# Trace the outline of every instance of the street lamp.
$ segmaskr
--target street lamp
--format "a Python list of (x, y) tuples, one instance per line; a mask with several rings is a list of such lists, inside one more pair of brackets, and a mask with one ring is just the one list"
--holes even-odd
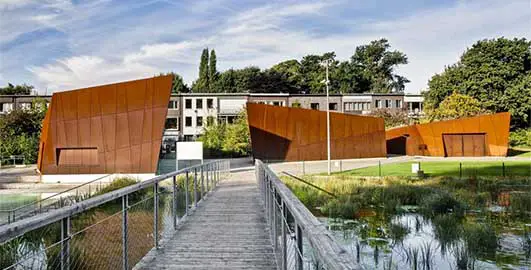
[(329, 105), (330, 107), (329, 98), (329, 75), (328, 77), (329, 70), (329, 66), (332, 62), (332, 60), (331, 59), (322, 60), (320, 64), (326, 68), (326, 78), (324, 82), (326, 85), (326, 95), (327, 123), (327, 150), (328, 169), (327, 171), (329, 176), (331, 173), (331, 157), (330, 126), (330, 110)]

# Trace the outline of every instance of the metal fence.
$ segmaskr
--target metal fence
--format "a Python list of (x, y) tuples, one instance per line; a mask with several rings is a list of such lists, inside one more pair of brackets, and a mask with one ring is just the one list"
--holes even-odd
[(220, 180), (228, 176), (230, 169), (229, 160), (221, 160), (187, 168), (153, 178), (136, 184), (94, 197), (72, 205), (14, 222), (0, 227), (0, 269), (132, 269), (151, 249), (159, 247), (160, 240), (174, 233), (179, 223), (196, 208)]
[(333, 236), (327, 229), (295, 196), (263, 162), (256, 160), (256, 174), (265, 206), (267, 220), (278, 265), (280, 269), (294, 269), (298, 270), (309, 269), (362, 269), (339, 243), (335, 240)]
[(72, 205), (89, 197), (103, 188), (110, 183), (108, 177), (111, 175), (106, 175), (95, 179), (52, 195), (45, 198), (28, 203), (11, 209), (0, 209), (0, 216), (8, 218), (4, 219), (0, 219), (0, 225), (7, 223), (11, 223), (21, 219), (44, 213), (54, 209), (58, 209), (67, 206)]

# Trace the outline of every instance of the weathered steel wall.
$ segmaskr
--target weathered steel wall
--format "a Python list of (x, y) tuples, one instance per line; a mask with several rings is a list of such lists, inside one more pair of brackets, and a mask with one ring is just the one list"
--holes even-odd
[(64, 92), (58, 92), (53, 94), (51, 103), (43, 123), (38, 160), (38, 168), (42, 174), (89, 174), (112, 173), (154, 173), (156, 169), (172, 83), (171, 75), (106, 85)]
[[(407, 137), (406, 144), (406, 149), (407, 155), (446, 156), (445, 147), (443, 138), (443, 134), (485, 134), (485, 149), (479, 151), (484, 152), (488, 156), (506, 156), (508, 145), (510, 117), (509, 113), (505, 112), (489, 115), (485, 115), (474, 117), (415, 125), (391, 129), (386, 131), (386, 139), (388, 142), (393, 139), (402, 136)], [(472, 156), (477, 155), (477, 151), (465, 140), (463, 156)]]
[[(304, 160), (323, 160), (327, 158), (326, 112), (306, 109), (274, 106), (252, 103), (247, 103), (248, 120), (250, 129), (253, 155), (256, 158), (271, 160), (299, 161)], [(331, 132), (331, 159), (341, 159), (367, 157), (386, 157), (384, 119), (378, 118), (330, 112)]]

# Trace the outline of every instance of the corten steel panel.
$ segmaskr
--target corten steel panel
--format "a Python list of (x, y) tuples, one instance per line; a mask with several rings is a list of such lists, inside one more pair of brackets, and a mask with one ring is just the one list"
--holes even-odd
[[(469, 139), (465, 139), (467, 144), (463, 145), (463, 136), (459, 142), (455, 141), (452, 137), (448, 143), (452, 145), (452, 155), (469, 155), (506, 156), (508, 146), (510, 114), (507, 112), (489, 115), (485, 115), (473, 117), (408, 126), (391, 129), (386, 131), (386, 140), (390, 140), (401, 136), (407, 136), (407, 140), (406, 151), (408, 155), (446, 156), (445, 146), (446, 142), (443, 138), (443, 134), (462, 134), (475, 135)], [(458, 143), (462, 150), (454, 150)], [(422, 150), (423, 145), (427, 148)], [(479, 135), (483, 136), (482, 139)]]
[[(172, 76), (162, 76), (153, 78), (93, 87), (71, 91), (54, 93), (49, 109), (44, 119), (42, 128), (38, 161), (38, 168), (42, 174), (103, 173), (154, 173), (156, 169), (172, 82)], [(66, 151), (60, 163), (58, 152), (61, 149), (76, 149), (80, 151)]]
[[(322, 160), (327, 159), (326, 112), (306, 109), (282, 107), (253, 103), (247, 103), (248, 120), (250, 129), (253, 156), (260, 159), (293, 161), (304, 160)], [(331, 112), (331, 159), (342, 159), (364, 157), (380, 157), (385, 156), (385, 132), (383, 119), (379, 118), (353, 115)]]

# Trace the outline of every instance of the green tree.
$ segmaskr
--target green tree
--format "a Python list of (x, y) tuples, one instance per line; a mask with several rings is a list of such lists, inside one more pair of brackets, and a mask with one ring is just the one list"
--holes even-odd
[(225, 132), (226, 128), (224, 123), (215, 123), (211, 125), (207, 125), (204, 129), (203, 134), (199, 137), (199, 141), (203, 141), (203, 147), (208, 155), (212, 156), (216, 156), (220, 153), (223, 146), (223, 141), (225, 137)]
[(42, 124), (46, 111), (46, 101), (42, 99), (34, 99), (31, 109), (15, 109), (6, 114), (0, 116), (0, 145), (0, 157), (5, 157), (13, 155), (24, 155), (26, 164), (31, 164), (36, 162), (37, 158), (40, 134)]
[(195, 92), (207, 92), (209, 89), (209, 53), (208, 48), (204, 48), (202, 52), (200, 61), (199, 70), (199, 78), (192, 85), (192, 91)]
[(282, 74), (286, 82), (294, 91), (299, 92), (304, 89), (302, 84), (303, 78), (301, 71), (301, 64), (295, 58), (290, 60), (284, 61), (273, 66), (270, 70)]
[(516, 39), (497, 38), (499, 39), (481, 40), (477, 42), (464, 52), (457, 63), (445, 68), (443, 73), (434, 75), (428, 83), (428, 90), (424, 92), (426, 105), (437, 108), (441, 102), (455, 90), (479, 100), (483, 108), (497, 112), (508, 111), (512, 113), (512, 127), (526, 127), (530, 125), (529, 112), (529, 75), (531, 71), (531, 42), (524, 38)]
[(170, 92), (175, 93), (186, 93), (190, 92), (189, 86), (185, 84), (182, 77), (178, 74), (173, 72), (168, 72), (170, 73), (160, 73), (159, 77), (160, 76), (172, 75), (173, 76), (172, 91)]
[(249, 128), (247, 120), (247, 115), (245, 110), (242, 110), (239, 114), (236, 120), (233, 124), (227, 125), (226, 129), (225, 138), (223, 142), (223, 150), (230, 153), (234, 154), (238, 156), (244, 156), (250, 154), (250, 135)]
[(216, 92), (229, 93), (233, 93), (237, 92), (237, 91), (235, 83), (236, 77), (236, 73), (234, 69), (230, 69), (226, 71), (219, 74), (217, 79), (214, 83), (214, 89), (216, 89)]
[(437, 120), (443, 120), (456, 119), (464, 117), (469, 117), (487, 113), (489, 112), (482, 108), (482, 104), (476, 99), (472, 97), (455, 92), (449, 96), (442, 101), (440, 105), (436, 108), (429, 107), (425, 109), (428, 117), (430, 121)]
[(33, 86), (24, 84), (20, 85), (14, 85), (10, 83), (5, 87), (0, 87), (0, 95), (30, 95), (32, 90), (35, 88)]
[(209, 86), (210, 92), (216, 92), (214, 88), (215, 87), (215, 83), (217, 79), (218, 76), (217, 67), (216, 68), (217, 63), (216, 54), (214, 49), (212, 49), (209, 58)]
[(352, 70), (360, 72), (355, 78), (358, 82), (358, 86), (362, 92), (388, 93), (393, 91), (400, 92), (404, 90), (405, 84), (410, 80), (393, 72), (398, 65), (407, 64), (408, 60), (406, 55), (398, 50), (390, 51), (390, 45), (387, 39), (378, 39), (380, 40), (371, 41), (370, 44), (356, 47), (355, 52), (351, 59)]

